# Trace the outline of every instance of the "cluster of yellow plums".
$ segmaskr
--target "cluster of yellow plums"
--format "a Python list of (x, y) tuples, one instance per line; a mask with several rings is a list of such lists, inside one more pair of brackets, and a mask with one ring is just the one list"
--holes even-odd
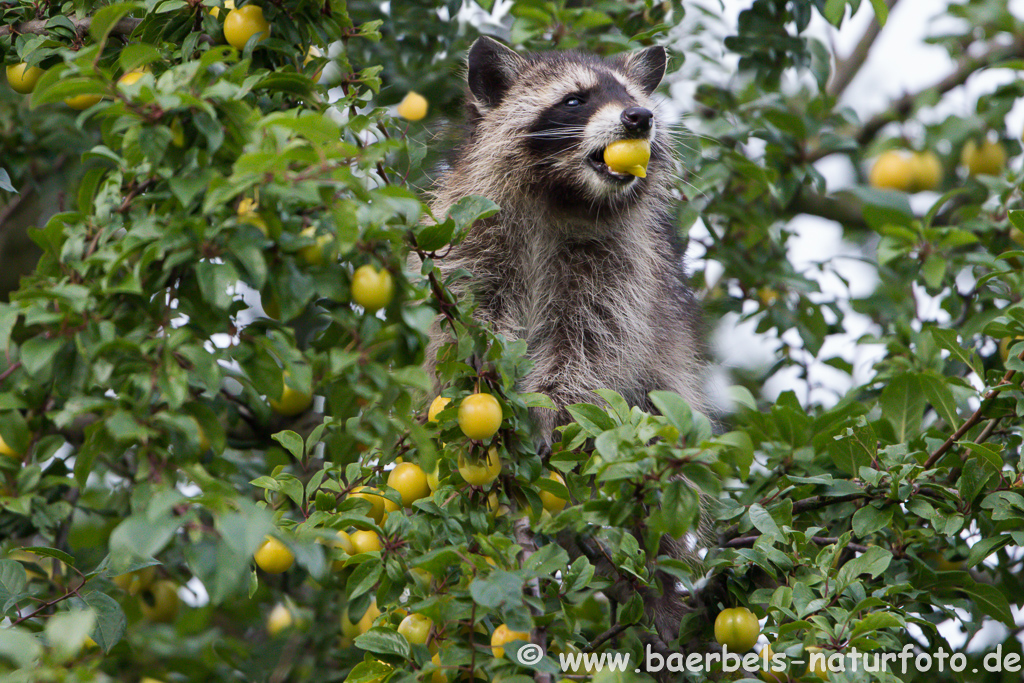
[[(477, 441), (488, 440), (496, 434), (502, 423), (502, 406), (492, 394), (474, 393), (462, 399), (459, 405), (458, 424), (466, 436)], [(400, 462), (388, 474), (386, 486), (398, 493), (403, 508), (411, 508), (415, 501), (425, 498), (439, 488), (438, 471), (427, 473), (416, 463)], [(469, 485), (487, 487), (500, 475), (502, 464), (497, 449), (492, 446), (478, 462), (460, 456), (458, 471)], [(254, 554), (254, 562), (263, 571), (272, 574), (281, 574), (294, 567), (295, 555), (282, 541), (269, 535)], [(404, 615), (396, 630), (412, 644), (427, 645), (433, 654), (432, 661), (440, 667), (437, 643), (430, 638), (434, 628), (433, 621), (424, 614), (414, 613)], [(383, 550), (381, 540), (374, 530), (338, 530), (330, 543), (347, 556)], [(388, 514), (398, 511), (400, 506), (377, 489), (359, 484), (348, 493), (349, 498), (365, 501), (370, 505), (366, 515), (378, 525), (385, 522)], [(350, 619), (347, 609), (341, 617), (342, 644), (351, 645), (355, 638), (368, 631), (383, 613), (372, 599), (364, 613), (355, 620)], [(514, 630), (506, 624), (501, 624), (494, 629), (490, 639), (493, 657), (503, 658), (505, 646), (514, 641), (529, 641), (530, 633)], [(285, 603), (277, 603), (269, 613), (265, 624), (269, 634), (276, 635), (295, 624), (294, 612)], [(562, 510), (568, 501), (543, 490), (540, 495), (545, 511), (554, 512)], [(452, 399), (438, 395), (428, 408), (428, 420), (434, 423)], [(428, 584), (433, 578), (422, 569), (414, 568), (410, 571), (416, 581)], [(432, 683), (445, 683), (448, 676), (439, 668), (432, 675)], [(497, 495), (492, 492), (487, 505), (498, 515)], [(334, 560), (332, 567), (336, 572), (345, 567), (343, 558)], [(563, 485), (565, 481), (557, 472), (551, 472), (549, 476)]]
[(158, 579), (155, 565), (112, 577), (114, 584), (138, 600), (138, 606), (143, 617), (149, 621), (159, 623), (169, 623), (174, 621), (180, 609), (180, 602), (177, 583), (167, 579)]
[[(502, 410), (500, 404), (493, 395), (485, 393), (474, 393), (462, 399), (459, 405), (457, 419), (461, 431), (469, 438), (476, 441), (484, 441), (494, 436), (500, 427), (502, 420)], [(468, 484), (487, 487), (501, 474), (502, 462), (497, 447), (491, 445), (482, 457), (473, 458), (463, 453), (459, 454), (457, 467), (460, 475)], [(568, 502), (547, 491), (541, 491), (539, 495), (544, 508), (549, 512), (559, 512)], [(438, 415), (452, 399), (438, 395), (432, 402), (428, 411), (428, 421), (436, 422)], [(565, 482), (563, 476), (552, 470), (548, 477), (564, 486)], [(429, 473), (435, 489), (437, 485), (437, 471)]]
[[(13, 90), (21, 94), (29, 94), (33, 92), (44, 70), (37, 66), (31, 66), (24, 62), (6, 66), (6, 72), (8, 83)], [(102, 99), (99, 95), (89, 94), (82, 94), (65, 98), (64, 103), (72, 109), (84, 110), (98, 103)], [(131, 85), (138, 81), (146, 71), (142, 69), (135, 69), (124, 74), (117, 80), (118, 87)]]
[[(937, 189), (942, 182), (943, 172), (941, 162), (933, 151), (888, 150), (878, 156), (869, 172), (869, 185), (879, 189), (892, 189), (911, 193)], [(1007, 159), (1006, 149), (999, 142), (984, 138), (979, 142), (968, 140), (961, 150), (960, 163), (970, 176), (1001, 174), (1006, 165)]]
[[(228, 10), (224, 23), (224, 38), (231, 45), (241, 51), (252, 37), (259, 34), (258, 42), (265, 39), (271, 34), (271, 26), (264, 16), (262, 8), (258, 5), (251, 3), (236, 8), (233, 0), (224, 0), (224, 8)], [(22, 62), (6, 66), (6, 73), (9, 86), (16, 92), (23, 94), (31, 94), (44, 71), (40, 67)], [(66, 105), (77, 110), (84, 110), (96, 104), (102, 99), (99, 95), (89, 94), (81, 94), (64, 99)], [(141, 78), (143, 71), (135, 70), (122, 75), (117, 85), (129, 85)], [(304, 63), (309, 63), (312, 59), (322, 56), (321, 50), (311, 45), (305, 57)], [(210, 14), (219, 18), (220, 7), (211, 7)], [(423, 113), (420, 118), (426, 113), (426, 104), (423, 100)], [(313, 79), (319, 79), (319, 71)]]
[[(373, 313), (388, 306), (394, 300), (395, 286), (393, 277), (387, 268), (377, 269), (373, 264), (365, 264), (356, 268), (352, 275), (350, 292), (353, 302), (359, 305), (367, 312)], [(299, 235), (315, 242), (302, 247), (296, 252), (301, 260), (312, 266), (321, 266), (332, 257), (331, 249), (334, 239), (332, 235), (326, 234), (316, 235), (316, 228), (311, 226), (302, 230)], [(239, 222), (252, 225), (262, 232), (264, 236), (269, 236), (269, 228), (265, 219), (260, 215), (258, 202), (251, 198), (242, 198), (239, 203), (236, 210)], [(264, 297), (263, 306), (267, 315), (276, 319), (280, 318), (280, 309), (273, 297), (269, 295)]]

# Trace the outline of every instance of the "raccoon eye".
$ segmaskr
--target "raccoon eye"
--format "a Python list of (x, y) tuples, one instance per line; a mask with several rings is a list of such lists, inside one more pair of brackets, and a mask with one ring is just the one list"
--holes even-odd
[(576, 107), (581, 106), (584, 102), (582, 98), (576, 95), (572, 95), (563, 100), (563, 105), (567, 107)]

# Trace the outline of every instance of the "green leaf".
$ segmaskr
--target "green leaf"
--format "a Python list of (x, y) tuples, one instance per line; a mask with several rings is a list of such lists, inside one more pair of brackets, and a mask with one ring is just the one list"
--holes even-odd
[(836, 436), (826, 447), (833, 462), (838, 468), (851, 475), (858, 475), (861, 467), (870, 466), (877, 453), (877, 438), (871, 424), (863, 417), (859, 417), (854, 427), (848, 427), (840, 434)]
[(835, 26), (839, 27), (845, 14), (847, 5), (845, 0), (827, 0), (824, 9), (822, 13), (825, 19), (831, 24)]
[(935, 327), (932, 327), (930, 331), (938, 344), (943, 348), (951, 352), (953, 356), (961, 361), (971, 368), (980, 376), (984, 377), (985, 374), (980, 361), (976, 355), (967, 351), (960, 345), (958, 333), (954, 330)]
[(877, 21), (880, 27), (884, 27), (887, 21), (889, 9), (888, 5), (885, 0), (871, 0), (871, 2), (875, 15)]
[(353, 571), (346, 584), (346, 588), (349, 594), (349, 598), (353, 599), (371, 590), (380, 578), (383, 572), (383, 564), (380, 562), (370, 561), (358, 565)]
[(160, 51), (150, 44), (134, 42), (119, 48), (118, 60), (121, 66), (121, 70), (125, 73), (158, 61), (163, 58)]
[(1024, 231), (1024, 210), (1011, 210), (1006, 213), (1013, 226), (1020, 230)]
[(26, 590), (27, 580), (25, 568), (18, 562), (14, 560), (0, 560), (0, 613), (6, 612), (12, 608), (16, 602), (27, 596)]
[(119, 603), (113, 598), (99, 591), (94, 591), (81, 596), (85, 603), (92, 609), (96, 616), (95, 626), (92, 636), (101, 649), (108, 653), (126, 635), (127, 619)]
[(996, 521), (1002, 521), (1011, 520), (1019, 523), (1024, 520), (1024, 496), (1015, 491), (997, 491), (986, 496), (981, 504), (983, 509), (992, 509), (992, 518)]
[(955, 430), (959, 425), (956, 402), (951, 388), (945, 378), (933, 372), (928, 372), (918, 375), (918, 379), (928, 401), (940, 416), (945, 420), (947, 424)]
[(18, 668), (28, 670), (36, 664), (43, 651), (42, 645), (37, 637), (17, 627), (5, 627), (0, 630), (0, 660), (8, 660)]
[(875, 612), (856, 623), (850, 635), (851, 638), (865, 633), (869, 633), (884, 628), (904, 628), (906, 624), (905, 620), (898, 615), (890, 612)]
[(608, 389), (595, 389), (593, 392), (602, 398), (612, 410), (620, 423), (628, 422), (630, 418), (631, 407), (618, 392)]
[(755, 503), (750, 506), (749, 513), (750, 521), (761, 533), (764, 538), (774, 543), (783, 541), (784, 537), (780, 529), (771, 514), (760, 505)]
[(190, 208), (195, 198), (209, 187), (212, 180), (217, 174), (213, 169), (205, 168), (194, 174), (173, 177), (168, 180), (169, 187), (184, 209)]
[(576, 404), (567, 406), (567, 410), (577, 423), (581, 425), (591, 436), (597, 436), (608, 430), (614, 429), (615, 425), (612, 419), (608, 416), (606, 412), (594, 405), (590, 404)]
[(355, 639), (355, 645), (364, 651), (384, 655), (394, 655), (407, 660), (410, 656), (410, 646), (406, 638), (393, 629), (381, 627), (374, 627)]
[(518, 394), (520, 399), (527, 407), (536, 407), (557, 410), (557, 406), (548, 395), (534, 392)]
[(461, 561), (461, 556), (457, 551), (449, 547), (445, 547), (436, 550), (432, 550), (423, 554), (412, 563), (413, 567), (418, 567), (423, 569), (435, 576), (444, 575), (450, 567)]
[(65, 564), (72, 567), (75, 566), (75, 560), (71, 555), (59, 550), (51, 548), (39, 546), (27, 546), (20, 549), (44, 557), (49, 557), (56, 558)]
[(313, 96), (316, 88), (307, 76), (296, 73), (273, 72), (260, 80), (256, 87), (269, 92), (274, 91), (288, 93), (299, 97), (306, 98)]
[(144, 515), (133, 515), (119, 524), (110, 535), (110, 549), (111, 555), (132, 558), (147, 558), (156, 556), (167, 544), (184, 520), (166, 517), (158, 519), (151, 519)]
[(0, 350), (6, 354), (10, 354), (10, 344), (11, 334), (21, 315), (20, 310), (15, 306), (8, 304), (0, 304)]
[(944, 280), (947, 268), (947, 262), (945, 258), (939, 254), (933, 254), (929, 255), (922, 267), (922, 275), (928, 287), (933, 290), (940, 288)]
[(448, 213), (448, 217), (452, 219), (459, 231), (467, 229), (476, 221), (487, 218), (499, 212), (501, 207), (491, 200), (481, 196), (468, 196), (460, 199), (452, 206)]
[(665, 533), (678, 538), (695, 528), (700, 512), (699, 496), (687, 482), (676, 479), (662, 485), (660, 505), (651, 512), (647, 525), (653, 530), (661, 533)]
[(897, 441), (903, 442), (907, 441), (914, 436), (920, 427), (921, 420), (925, 406), (925, 398), (916, 375), (905, 373), (894, 377), (882, 391), (879, 401), (883, 416), (892, 424), (895, 430)]
[(293, 431), (285, 430), (274, 434), (273, 433), (272, 438), (279, 443), (297, 460), (302, 460), (304, 456), (304, 444), (300, 435)]
[(267, 535), (275, 530), (272, 514), (263, 507), (259, 507), (249, 501), (236, 501), (235, 505), (240, 508), (238, 512), (227, 512), (220, 514), (217, 520), (217, 528), (221, 538), (233, 549), (238, 556), (248, 559), (265, 540)]
[(997, 587), (971, 581), (965, 581), (955, 588), (973, 598), (983, 612), (989, 616), (1000, 621), (1010, 628), (1014, 628), (1015, 622), (1007, 597)]
[(682, 437), (691, 433), (694, 424), (692, 407), (680, 396), (673, 392), (657, 390), (649, 393), (652, 402), (657, 409), (679, 432)]
[(97, 78), (79, 76), (71, 77), (60, 77), (67, 70), (56, 67), (47, 72), (40, 80), (32, 95), (32, 107), (36, 108), (42, 105), (62, 102), (66, 99), (81, 95), (91, 95), (101, 97), (106, 93), (105, 83)]
[(974, 544), (971, 548), (965, 565), (969, 568), (973, 568), (983, 561), (994, 552), (1010, 543), (1013, 539), (1011, 535), (1002, 534), (992, 537), (983, 539)]
[(838, 193), (841, 196), (847, 193), (852, 194), (863, 203), (862, 211), (866, 220), (872, 228), (879, 231), (889, 225), (902, 226), (910, 226), (914, 219), (914, 213), (906, 193), (861, 186), (856, 186)]
[[(349, 673), (343, 683), (379, 683), (385, 679), (395, 669), (375, 659), (370, 661), (363, 661), (358, 663)], [(408, 653), (403, 658), (408, 658)], [(367, 635), (375, 629), (372, 629)]]
[(47, 619), (44, 628), (44, 632), (49, 646), (55, 650), (59, 657), (66, 658), (76, 654), (81, 650), (86, 638), (93, 630), (96, 620), (96, 616), (92, 610), (74, 610), (57, 613)]
[(99, 43), (103, 43), (116, 24), (130, 12), (143, 11), (143, 5), (136, 3), (119, 3), (104, 7), (95, 12), (90, 23), (89, 32), (92, 38)]
[(496, 570), (487, 576), (475, 579), (470, 583), (469, 590), (475, 602), (483, 607), (491, 609), (506, 608), (514, 608), (523, 604), (522, 579), (516, 575), (502, 570)]
[(531, 571), (538, 575), (553, 575), (568, 565), (569, 561), (568, 553), (560, 546), (556, 544), (548, 544), (540, 548), (530, 556), (528, 561), (524, 563), (524, 569)]
[(105, 420), (104, 424), (107, 431), (114, 440), (124, 443), (146, 443), (150, 437), (156, 435), (155, 431), (138, 422), (132, 414), (126, 411), (118, 411)]
[(452, 220), (442, 222), (428, 225), (422, 228), (416, 235), (416, 243), (419, 248), (425, 252), (433, 252), (442, 248), (450, 242), (455, 230), (455, 222)]
[(893, 507), (887, 505), (878, 509), (874, 504), (869, 504), (857, 510), (854, 514), (852, 519), (852, 523), (854, 534), (859, 538), (865, 538), (877, 531), (890, 525), (893, 518)]
[(867, 552), (848, 562), (840, 568), (837, 578), (841, 586), (845, 588), (858, 576), (862, 574), (868, 574), (874, 579), (883, 573), (888, 567), (892, 560), (892, 555), (889, 551), (879, 547), (874, 546), (868, 548)]
[(728, 453), (736, 466), (742, 479), (746, 479), (754, 460), (754, 448), (753, 443), (748, 433), (743, 431), (732, 431), (715, 437), (714, 442), (728, 447)]
[(21, 361), (26, 372), (34, 377), (41, 377), (48, 374), (52, 369), (54, 358), (64, 345), (64, 341), (61, 337), (47, 338), (40, 335), (31, 338), (24, 343), (21, 349)]
[(205, 301), (218, 309), (225, 310), (229, 307), (234, 299), (235, 286), (240, 278), (233, 264), (229, 262), (216, 263), (208, 261), (202, 261), (195, 265), (196, 276)]
[(973, 501), (983, 489), (987, 482), (998, 472), (981, 458), (971, 457), (965, 461), (958, 485), (961, 500), (969, 503)]

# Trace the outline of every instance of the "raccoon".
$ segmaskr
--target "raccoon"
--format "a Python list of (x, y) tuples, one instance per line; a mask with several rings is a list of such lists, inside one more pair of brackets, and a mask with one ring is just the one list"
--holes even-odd
[[(682, 250), (674, 227), (673, 160), (667, 128), (660, 123), (652, 94), (664, 75), (668, 58), (663, 47), (653, 47), (606, 60), (580, 51), (522, 55), (485, 36), (472, 45), (468, 59), (467, 130), (450, 167), (438, 181), (431, 207), (435, 215), (444, 215), (462, 196), (483, 195), (503, 207), (494, 217), (478, 222), (464, 241), (438, 263), (444, 273), (466, 268), (475, 277), (455, 287), (470, 288), (478, 304), (476, 315), (511, 340), (525, 338), (534, 366), (520, 390), (546, 393), (560, 410), (534, 410), (541, 444), (550, 445), (553, 427), (570, 421), (564, 406), (597, 400), (592, 389), (614, 388), (632, 404), (653, 411), (647, 393), (657, 389), (676, 391), (699, 411), (708, 407), (703, 390), (705, 362), (699, 308), (685, 282)], [(646, 178), (613, 171), (602, 161), (605, 147), (621, 139), (648, 140), (652, 151)], [(426, 357), (432, 360), (444, 337), (436, 333)]]
[[(698, 306), (686, 284), (682, 251), (674, 226), (674, 161), (667, 127), (662, 123), (652, 94), (666, 73), (666, 49), (653, 47), (606, 59), (580, 52), (520, 54), (487, 37), (478, 39), (469, 50), (465, 137), (436, 186), (431, 204), (434, 215), (443, 216), (457, 200), (468, 195), (484, 195), (502, 206), (499, 213), (474, 225), (466, 238), (437, 263), (444, 274), (463, 268), (474, 276), (455, 285), (456, 294), (470, 289), (478, 305), (476, 316), (510, 340), (525, 339), (532, 365), (519, 390), (547, 394), (559, 410), (533, 409), (541, 450), (550, 447), (554, 428), (571, 420), (565, 406), (599, 401), (592, 389), (613, 388), (632, 404), (654, 412), (647, 393), (657, 389), (677, 391), (697, 410), (707, 411), (703, 386), (706, 365)], [(661, 576), (662, 594), (644, 597), (661, 638), (672, 641), (677, 635), (682, 604), (673, 580)], [(647, 140), (651, 150), (646, 177), (616, 172), (603, 161), (607, 145), (623, 139)], [(435, 362), (437, 350), (447, 337), (437, 328), (427, 352), (428, 366)], [(678, 539), (664, 538), (661, 551), (677, 557), (686, 555)]]

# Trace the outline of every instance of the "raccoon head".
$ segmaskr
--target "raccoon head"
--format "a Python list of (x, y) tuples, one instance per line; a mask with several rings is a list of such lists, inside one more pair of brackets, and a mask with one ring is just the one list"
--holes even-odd
[[(652, 183), (664, 184), (672, 166), (663, 123), (658, 120), (657, 106), (651, 96), (665, 74), (667, 58), (664, 47), (653, 47), (608, 59), (580, 52), (557, 52), (522, 55), (489, 38), (479, 38), (470, 49), (468, 61), (468, 108), (472, 147), (501, 162), (498, 167), (527, 185), (560, 208), (576, 207), (590, 211), (629, 204), (643, 194)], [(623, 139), (648, 139), (652, 152), (647, 179), (613, 171), (603, 160), (607, 145)]]

